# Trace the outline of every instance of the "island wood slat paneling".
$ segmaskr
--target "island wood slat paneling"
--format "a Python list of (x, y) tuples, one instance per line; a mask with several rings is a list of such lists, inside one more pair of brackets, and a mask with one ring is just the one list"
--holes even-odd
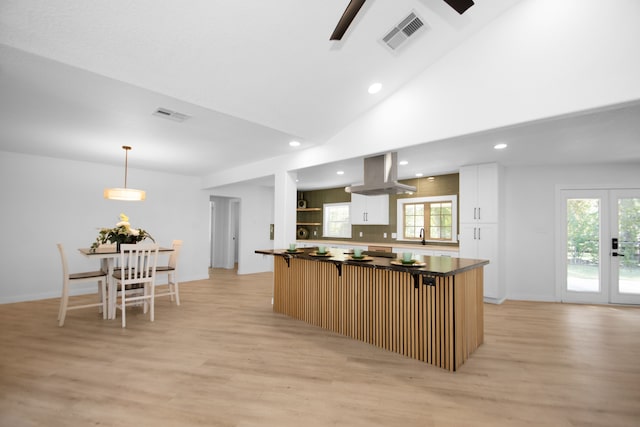
[(422, 284), (422, 276), (418, 276), (420, 284), (415, 288), (414, 274), (405, 272), (341, 263), (341, 276), (335, 263), (296, 258), (274, 257), (274, 311), (367, 343), (452, 371), (460, 367), (484, 340), (482, 267), (449, 276), (434, 276), (435, 286)]

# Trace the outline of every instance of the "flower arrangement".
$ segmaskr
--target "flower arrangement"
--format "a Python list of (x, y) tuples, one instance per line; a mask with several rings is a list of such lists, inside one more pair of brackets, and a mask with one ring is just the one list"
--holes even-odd
[(99, 245), (108, 243), (115, 243), (118, 245), (125, 243), (136, 243), (148, 238), (155, 242), (154, 238), (145, 230), (138, 228), (133, 228), (130, 226), (129, 219), (124, 213), (120, 213), (120, 222), (118, 222), (114, 228), (101, 228), (95, 242), (91, 246), (92, 249), (96, 249)]

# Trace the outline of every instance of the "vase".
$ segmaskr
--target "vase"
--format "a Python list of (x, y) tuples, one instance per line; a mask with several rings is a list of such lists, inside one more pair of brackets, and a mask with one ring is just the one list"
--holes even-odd
[(124, 241), (120, 241), (116, 242), (116, 246), (117, 252), (120, 252), (121, 246), (123, 244), (136, 244), (138, 243), (137, 239), (133, 239), (129, 238)]

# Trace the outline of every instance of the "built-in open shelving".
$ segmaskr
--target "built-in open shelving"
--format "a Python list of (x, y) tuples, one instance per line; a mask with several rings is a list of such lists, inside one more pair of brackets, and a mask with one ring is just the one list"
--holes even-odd
[[(309, 207), (305, 208), (296, 208), (297, 212), (321, 212), (323, 208), (317, 207)], [(300, 221), (296, 223), (299, 226), (322, 226), (322, 222), (304, 222)], [(304, 218), (307, 219), (317, 219), (317, 215), (313, 215), (312, 218)]]

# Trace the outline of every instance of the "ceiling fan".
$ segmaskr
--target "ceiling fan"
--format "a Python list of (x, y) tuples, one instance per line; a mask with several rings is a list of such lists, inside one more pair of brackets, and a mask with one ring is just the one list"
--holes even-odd
[[(329, 40), (341, 40), (343, 36), (359, 11), (364, 4), (366, 0), (351, 0), (346, 8), (335, 29), (331, 35)], [(462, 14), (474, 4), (474, 0), (443, 0), (450, 6), (460, 14)]]

